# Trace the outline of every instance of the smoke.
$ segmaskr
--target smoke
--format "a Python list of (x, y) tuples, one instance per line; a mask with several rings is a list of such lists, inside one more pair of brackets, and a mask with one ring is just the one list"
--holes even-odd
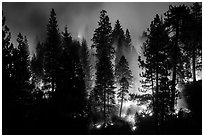
[[(11, 39), (15, 46), (16, 44), (17, 34), (20, 33), (27, 36), (30, 47), (29, 48), (31, 54), (35, 52), (36, 40), (36, 36), (41, 42), (45, 40), (46, 34), (46, 26), (48, 22), (50, 12), (53, 7), (57, 15), (58, 26), (61, 32), (63, 31), (66, 24), (68, 27), (68, 29), (73, 37), (76, 38), (79, 32), (83, 33), (83, 36), (87, 36), (88, 44), (91, 45), (90, 37), (92, 34), (93, 30), (96, 26), (97, 21), (99, 16), (99, 12), (103, 4), (103, 3), (62, 3), (63, 2), (57, 3), (48, 3), (42, 2), (38, 3), (34, 2), (25, 3), (19, 2), (15, 3), (9, 2), (4, 2), (2, 8), (6, 17), (6, 23), (9, 27), (12, 35)], [(83, 30), (87, 26), (92, 26), (87, 30)]]

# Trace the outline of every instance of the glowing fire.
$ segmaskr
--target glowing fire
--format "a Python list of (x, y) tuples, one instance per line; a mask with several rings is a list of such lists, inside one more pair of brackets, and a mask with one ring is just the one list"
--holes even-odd
[(96, 127), (97, 128), (99, 128), (103, 125), (100, 124), (99, 123)]
[(125, 120), (131, 124), (131, 125), (135, 125), (135, 116), (134, 115), (131, 115), (127, 116)]
[(134, 126), (132, 128), (133, 131), (137, 129), (136, 128), (138, 127)]

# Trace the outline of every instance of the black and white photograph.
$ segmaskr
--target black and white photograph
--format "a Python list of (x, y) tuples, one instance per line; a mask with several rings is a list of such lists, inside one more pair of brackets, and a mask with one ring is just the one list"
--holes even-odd
[(31, 2), (2, 2), (2, 83), (2, 135), (202, 135), (202, 2), (132, 2), (56, 2)]

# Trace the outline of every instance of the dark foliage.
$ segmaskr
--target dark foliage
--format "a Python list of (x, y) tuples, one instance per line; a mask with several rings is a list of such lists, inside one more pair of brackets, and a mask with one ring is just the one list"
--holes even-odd
[(94, 102), (103, 106), (104, 118), (104, 122), (106, 122), (106, 115), (109, 115), (110, 106), (114, 103), (114, 85), (113, 87), (114, 81), (113, 66), (111, 61), (113, 58), (114, 49), (112, 46), (112, 36), (111, 38), (112, 33), (111, 22), (110, 24), (109, 18), (106, 11), (102, 10), (100, 13), (100, 19), (98, 23), (98, 28), (94, 31), (93, 42), (93, 48), (96, 48), (96, 55), (97, 59), (96, 68), (96, 85), (94, 90)]

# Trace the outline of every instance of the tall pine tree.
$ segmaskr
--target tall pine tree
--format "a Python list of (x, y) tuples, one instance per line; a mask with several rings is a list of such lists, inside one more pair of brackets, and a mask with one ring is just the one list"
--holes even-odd
[(133, 78), (132, 73), (130, 69), (127, 61), (124, 56), (122, 56), (119, 62), (116, 66), (115, 74), (116, 80), (117, 83), (115, 84), (118, 84), (120, 88), (117, 94), (118, 94), (118, 99), (121, 103), (120, 112), (120, 117), (121, 115), (122, 108), (123, 102), (127, 100), (127, 96), (129, 89), (132, 84), (132, 80)]
[(82, 42), (80, 51), (81, 59), (83, 70), (84, 76), (85, 74), (85, 79), (86, 89), (87, 93), (90, 93), (91, 87), (91, 73), (90, 75), (91, 69), (90, 58), (89, 51), (87, 43), (85, 39), (82, 39)]
[(58, 60), (60, 52), (60, 43), (61, 43), (59, 30), (58, 27), (55, 10), (53, 8), (50, 13), (49, 24), (48, 22), (47, 29), (47, 35), (45, 45), (45, 50), (43, 64), (45, 79), (44, 79), (46, 83), (51, 83), (51, 91), (53, 94), (56, 88), (56, 74), (59, 67)]
[(74, 76), (74, 73), (72, 67), (72, 57), (71, 53), (72, 43), (72, 38), (68, 30), (67, 26), (65, 26), (65, 28), (61, 35), (61, 48), (60, 53), (58, 59), (59, 67), (58, 65), (56, 76), (56, 86), (57, 84), (55, 95), (55, 100), (57, 105), (58, 103), (58, 107), (62, 112), (69, 113), (73, 110), (71, 109), (67, 109), (66, 110), (67, 106), (71, 106), (72, 99), (71, 94), (73, 84), (71, 83)]
[(171, 111), (174, 112), (175, 99), (176, 91), (176, 85), (179, 84), (175, 82), (178, 81), (180, 69), (178, 69), (178, 67), (181, 63), (181, 60), (183, 57), (181, 49), (181, 35), (182, 25), (186, 20), (188, 17), (189, 9), (188, 7), (184, 5), (174, 6), (170, 5), (169, 8), (169, 10), (164, 14), (165, 16), (165, 24), (168, 29), (169, 34), (170, 38), (170, 50), (169, 55), (171, 59), (172, 69), (172, 74), (171, 93)]
[(104, 10), (103, 9), (100, 13), (100, 19), (98, 23), (99, 26), (98, 27), (94, 32), (93, 41), (93, 45), (92, 47), (96, 48), (96, 55), (97, 59), (96, 68), (96, 87), (95, 85), (96, 96), (98, 96), (98, 100), (97, 101), (102, 104), (103, 104), (104, 119), (104, 123), (106, 122), (107, 108), (107, 94), (110, 98), (111, 96), (109, 95), (114, 93), (113, 90), (114, 80), (112, 60), (113, 58), (114, 49), (112, 46), (112, 39), (111, 34), (112, 36), (112, 30), (110, 21), (106, 11)]
[[(168, 94), (169, 96), (168, 75), (169, 77), (168, 68), (167, 51), (166, 47), (168, 43), (168, 34), (165, 29), (164, 22), (163, 24), (162, 18), (161, 20), (158, 14), (151, 23), (149, 30), (148, 28), (147, 39), (143, 47), (144, 49), (143, 54), (146, 60), (145, 61), (140, 58), (142, 57), (139, 57), (139, 59), (140, 67), (145, 68), (145, 73), (142, 73), (142, 77), (145, 77), (145, 81), (142, 81), (143, 87), (147, 92), (148, 90), (151, 85), (153, 98), (152, 98), (154, 114), (155, 118), (156, 125), (158, 125), (159, 121), (163, 119), (161, 118), (164, 117), (164, 105), (167, 109), (170, 105), (164, 101), (170, 100)], [(168, 113), (168, 108), (167, 111)]]
[(202, 31), (201, 33), (202, 27), (202, 8), (201, 4), (197, 3), (194, 3), (190, 10), (188, 10), (188, 11), (184, 17), (181, 28), (181, 40), (183, 44), (184, 42), (183, 52), (184, 56), (183, 63), (186, 67), (186, 69), (191, 70), (193, 71), (189, 72), (186, 73), (190, 75), (184, 75), (189, 79), (190, 79), (192, 75), (194, 77), (192, 78), (195, 83), (196, 79), (196, 71), (199, 70), (200, 70), (201, 56), (202, 50), (201, 41)]

